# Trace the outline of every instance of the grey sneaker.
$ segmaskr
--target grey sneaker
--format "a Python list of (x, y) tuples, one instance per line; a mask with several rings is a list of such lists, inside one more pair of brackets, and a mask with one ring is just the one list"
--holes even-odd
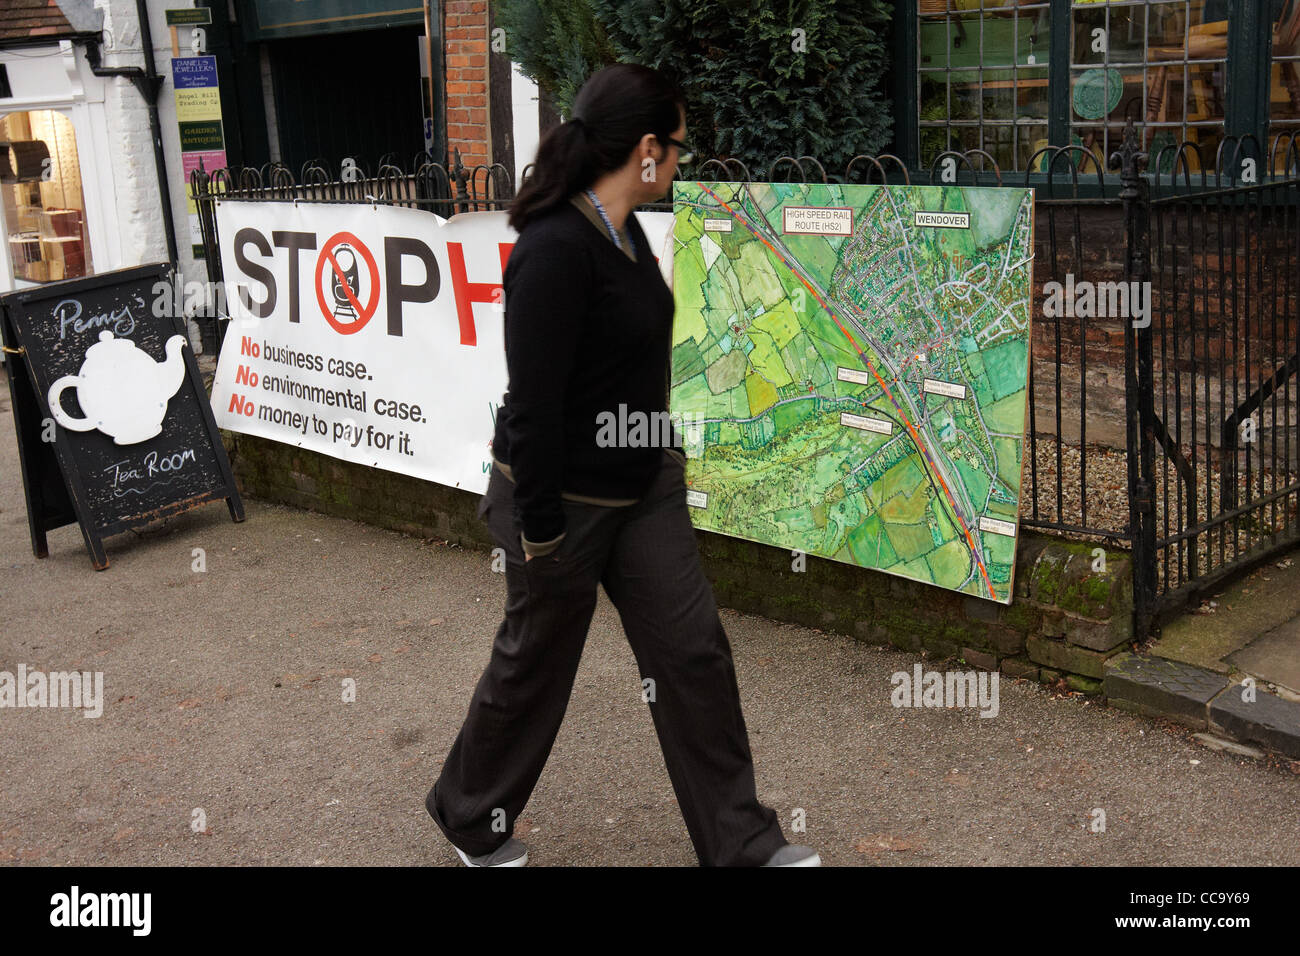
[(793, 866), (806, 867), (819, 867), (821, 863), (818, 853), (812, 848), (805, 846), (787, 844), (776, 851), (764, 865), (770, 867)]
[(528, 853), (526, 845), (514, 838), (509, 838), (503, 845), (491, 853), (475, 857), (471, 857), (459, 849), (455, 848), (458, 855), (465, 865), (472, 867), (487, 867), (491, 866), (510, 867), (521, 867), (527, 864)]

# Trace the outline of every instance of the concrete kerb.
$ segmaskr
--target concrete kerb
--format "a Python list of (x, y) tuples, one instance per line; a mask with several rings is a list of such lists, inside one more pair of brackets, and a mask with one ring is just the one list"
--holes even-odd
[(1212, 731), (1242, 744), (1251, 744), (1292, 759), (1300, 759), (1300, 703), (1286, 700), (1263, 689), (1230, 680), (1223, 675), (1185, 663), (1147, 655), (1124, 653), (1106, 662), (1103, 691), (1109, 705), (1148, 716), (1168, 718), (1198, 731)]

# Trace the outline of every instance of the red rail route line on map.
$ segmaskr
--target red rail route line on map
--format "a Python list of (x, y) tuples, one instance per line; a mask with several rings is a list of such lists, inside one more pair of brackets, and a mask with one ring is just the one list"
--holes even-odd
[(931, 467), (932, 473), (942, 487), (968, 543), (971, 554), (979, 569), (992, 598), (996, 600), (997, 596), (972, 535), (960, 512), (954, 497), (915, 427), (892, 394), (887, 384), (877, 371), (865, 351), (840, 321), (831, 307), (790, 262), (764, 237), (755, 230), (729, 205), (703, 183), (698, 183), (699, 187), (711, 196), (734, 218), (790, 268), (793, 275), (801, 282), (828, 313), (838, 328), (853, 345), (856, 354), (862, 357), (867, 369), (874, 376), (902, 419), (917, 447)]

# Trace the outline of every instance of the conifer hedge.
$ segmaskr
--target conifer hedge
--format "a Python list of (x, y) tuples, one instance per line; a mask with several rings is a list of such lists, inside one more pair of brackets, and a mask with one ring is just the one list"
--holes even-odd
[(884, 90), (890, 66), (888, 33), (892, 5), (884, 0), (796, 0), (784, 3), (757, 3), (746, 0), (496, 0), (496, 24), (505, 28), (508, 55), (552, 97), (560, 112), (566, 116), (584, 79), (597, 69), (612, 62), (639, 62), (665, 71), (675, 78), (687, 96), (688, 141), (700, 157), (720, 156), (740, 158), (757, 173), (782, 154), (816, 156), (833, 175), (858, 153), (879, 153), (890, 140), (891, 112)]

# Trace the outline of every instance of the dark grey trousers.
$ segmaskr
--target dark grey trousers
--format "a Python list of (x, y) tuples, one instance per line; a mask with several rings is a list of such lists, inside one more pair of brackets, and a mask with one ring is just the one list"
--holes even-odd
[(659, 475), (645, 498), (630, 507), (605, 507), (564, 500), (568, 532), (555, 553), (525, 562), (513, 513), (513, 484), (495, 468), (479, 512), (506, 556), (506, 615), (496, 634), (489, 663), (474, 692), (465, 721), (426, 800), (426, 808), (448, 839), (468, 855), (488, 854), (507, 840), (547, 761), (566, 709), (601, 585), (616, 607), (639, 668), (670, 779), (701, 865), (761, 865), (786, 842), (774, 811), (758, 803), (751, 755), (729, 645), (700, 562), (685, 499), (684, 470), (678, 458), (665, 452)]

